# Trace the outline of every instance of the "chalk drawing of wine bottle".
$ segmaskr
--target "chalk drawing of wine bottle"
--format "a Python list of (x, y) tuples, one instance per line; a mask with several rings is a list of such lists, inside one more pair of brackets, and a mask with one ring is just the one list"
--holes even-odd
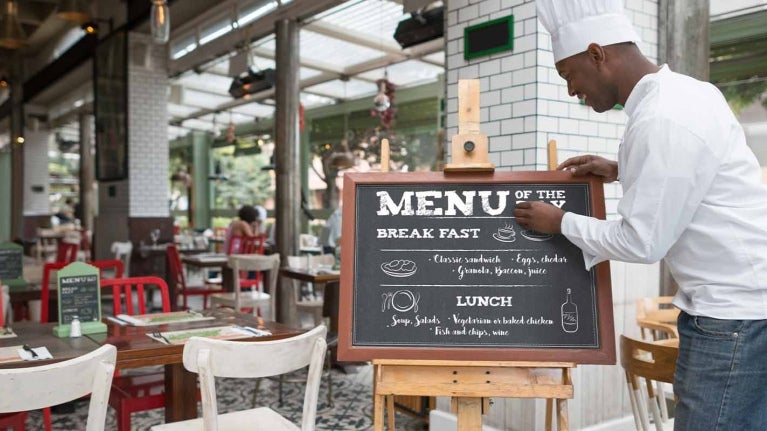
[(571, 289), (567, 289), (566, 301), (561, 305), (561, 309), (562, 327), (565, 332), (572, 333), (576, 332), (578, 329), (578, 315), (577, 308), (576, 304), (572, 302), (571, 295)]

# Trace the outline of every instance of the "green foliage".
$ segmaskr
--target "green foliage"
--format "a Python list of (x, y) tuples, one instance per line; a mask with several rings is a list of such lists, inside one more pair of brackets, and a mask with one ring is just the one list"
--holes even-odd
[(751, 80), (735, 84), (726, 84), (719, 86), (722, 92), (732, 109), (737, 115), (743, 109), (760, 100), (762, 104), (767, 109), (767, 80)]
[(215, 163), (219, 163), (221, 167), (221, 172), (229, 180), (214, 180), (214, 204), (216, 208), (227, 209), (236, 209), (245, 204), (255, 205), (263, 202), (273, 195), (271, 178), (268, 171), (260, 169), (268, 164), (268, 159), (264, 154), (235, 157), (227, 154), (218, 153), (214, 156)]

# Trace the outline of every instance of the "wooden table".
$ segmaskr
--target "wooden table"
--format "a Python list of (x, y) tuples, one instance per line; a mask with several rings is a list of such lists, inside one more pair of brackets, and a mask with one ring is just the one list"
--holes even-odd
[(88, 353), (101, 346), (87, 337), (71, 338), (59, 338), (53, 335), (53, 327), (55, 323), (45, 323), (27, 322), (15, 322), (12, 327), (17, 336), (12, 338), (0, 338), (0, 347), (7, 347), (28, 344), (34, 348), (45, 346), (54, 358), (49, 360), (27, 361), (22, 360), (11, 362), (0, 363), (0, 368), (19, 368), (42, 365), (71, 359)]
[[(197, 254), (183, 255), (181, 259), (183, 264), (194, 267), (203, 269), (210, 268), (221, 268), (222, 274), (222, 284), (225, 289), (229, 291), (233, 291), (234, 278), (232, 270), (228, 265), (228, 255), (221, 253), (201, 253)], [(171, 298), (173, 294), (171, 291)]]
[(330, 321), (328, 333), (338, 333), (338, 311), (339, 305), (340, 273), (331, 273), (312, 271), (305, 269), (299, 269), (287, 267), (280, 268), (280, 276), (309, 283), (324, 285), (323, 298), (323, 317), (328, 317)]
[(680, 310), (677, 308), (665, 308), (647, 312), (643, 319), (657, 322), (676, 325), (678, 317)]
[(187, 323), (180, 323), (142, 327), (132, 326), (122, 326), (104, 318), (108, 328), (108, 333), (90, 334), (77, 338), (59, 338), (53, 335), (52, 330), (53, 324), (44, 324), (29, 322), (16, 323), (13, 328), (19, 337), (0, 339), (0, 347), (29, 344), (33, 347), (46, 346), (53, 356), (54, 360), (28, 361), (19, 361), (0, 364), (0, 368), (13, 368), (33, 366), (70, 359), (90, 352), (107, 343), (117, 347), (116, 369), (127, 369), (162, 364), (165, 368), (165, 422), (173, 422), (197, 417), (197, 375), (185, 370), (182, 364), (183, 345), (166, 345), (145, 335), (155, 330), (167, 331), (230, 325), (250, 326), (270, 330), (272, 336), (245, 338), (241, 341), (262, 341), (286, 338), (301, 334), (302, 330), (259, 318), (251, 315), (224, 309), (204, 312), (216, 319)]

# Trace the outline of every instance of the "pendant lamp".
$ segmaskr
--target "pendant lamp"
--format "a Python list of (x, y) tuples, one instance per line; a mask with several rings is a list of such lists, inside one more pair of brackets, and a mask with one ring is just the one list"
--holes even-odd
[(63, 20), (81, 24), (90, 20), (90, 14), (88, 10), (88, 6), (85, 0), (61, 0), (56, 16)]
[(16, 2), (12, 0), (5, 1), (5, 6), (2, 17), (0, 17), (0, 47), (11, 49), (16, 49), (21, 48), (27, 45), (26, 36), (19, 20), (18, 19), (18, 6)]
[(151, 34), (155, 43), (164, 44), (168, 42), (170, 34), (170, 25), (169, 8), (166, 0), (150, 0), (152, 3), (150, 21)]

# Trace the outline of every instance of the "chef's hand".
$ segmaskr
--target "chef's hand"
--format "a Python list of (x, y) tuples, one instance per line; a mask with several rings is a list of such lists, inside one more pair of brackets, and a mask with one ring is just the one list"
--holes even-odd
[(561, 221), (564, 214), (563, 210), (551, 204), (538, 201), (526, 201), (517, 204), (514, 213), (516, 218), (516, 222), (524, 228), (546, 233), (557, 234), (561, 232)]
[(618, 177), (618, 166), (617, 162), (593, 155), (586, 155), (569, 158), (558, 166), (556, 170), (569, 170), (574, 176), (585, 175), (591, 173), (602, 177), (604, 182), (607, 183), (616, 181)]

